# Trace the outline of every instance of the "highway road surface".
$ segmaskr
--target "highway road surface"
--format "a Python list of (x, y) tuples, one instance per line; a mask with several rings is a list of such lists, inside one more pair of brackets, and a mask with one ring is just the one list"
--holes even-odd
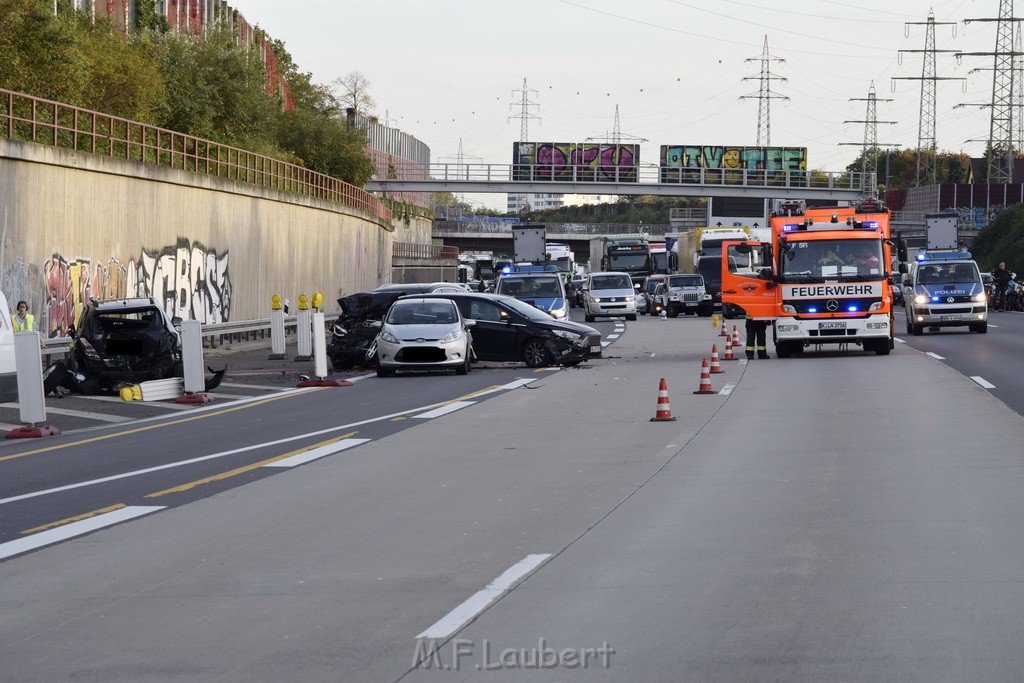
[[(852, 350), (811, 352), (787, 360), (723, 361), (711, 394), (698, 394), (701, 359), (725, 344), (706, 318), (599, 323), (608, 343), (604, 358), (573, 369), (536, 372), (521, 366), (482, 367), (466, 376), (364, 377), (350, 387), (278, 392), (162, 417), (113, 423), (30, 444), (0, 446), (0, 674), (4, 681), (720, 681), (1012, 681), (1024, 679), (1024, 504), (1024, 425), (1012, 391), (1002, 397), (970, 377), (995, 372), (1015, 330), (1010, 319), (987, 334), (904, 338), (887, 358)], [(654, 422), (660, 379), (665, 378), (673, 421)], [(980, 350), (991, 347), (993, 362), (978, 370)], [(943, 354), (919, 347), (943, 343)]]

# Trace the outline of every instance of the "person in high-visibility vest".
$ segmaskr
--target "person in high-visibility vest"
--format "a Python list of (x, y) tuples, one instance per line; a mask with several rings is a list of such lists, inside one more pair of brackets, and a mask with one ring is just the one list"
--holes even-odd
[(755, 320), (747, 313), (745, 323), (745, 351), (747, 359), (754, 359), (755, 345), (758, 359), (769, 359), (770, 357), (766, 350), (766, 332), (768, 320)]
[(36, 331), (34, 319), (34, 316), (28, 312), (28, 305), (26, 301), (22, 300), (17, 303), (16, 312), (13, 318), (14, 332), (32, 331)]

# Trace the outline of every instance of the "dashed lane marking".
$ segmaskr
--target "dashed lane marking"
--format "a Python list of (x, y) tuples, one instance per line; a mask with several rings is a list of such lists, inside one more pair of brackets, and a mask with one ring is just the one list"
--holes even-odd
[(484, 588), (473, 595), (416, 637), (418, 639), (441, 639), (450, 636), (479, 615), (517, 583), (535, 570), (552, 556), (551, 554), (531, 554), (511, 567)]
[(993, 389), (997, 387), (987, 381), (983, 378), (979, 376), (971, 376), (970, 378), (982, 387), (986, 389)]
[(164, 509), (164, 506), (129, 506), (37, 533), (27, 537), (0, 544), (0, 560), (72, 538), (125, 521), (149, 514)]
[(945, 357), (943, 357), (933, 352), (927, 352), (926, 355), (927, 355), (934, 358), (938, 360), (945, 360)]

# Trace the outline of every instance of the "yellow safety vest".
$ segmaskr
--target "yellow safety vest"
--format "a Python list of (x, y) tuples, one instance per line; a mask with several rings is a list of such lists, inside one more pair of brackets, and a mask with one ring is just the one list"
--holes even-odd
[(13, 319), (14, 330), (15, 332), (30, 331), (35, 331), (34, 318), (34, 314), (27, 314), (23, 324), (16, 315)]

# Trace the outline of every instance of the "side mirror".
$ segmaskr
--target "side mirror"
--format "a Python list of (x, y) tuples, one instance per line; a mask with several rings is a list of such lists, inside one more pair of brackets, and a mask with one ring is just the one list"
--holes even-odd
[(381, 329), (383, 324), (382, 320), (371, 320), (366, 322), (366, 326), (372, 328), (377, 329)]
[(464, 322), (464, 327), (467, 328), (474, 327), (476, 324), (476, 320), (472, 319), (466, 319), (462, 322)]
[(183, 322), (182, 318), (178, 316), (175, 316), (171, 318), (171, 324), (176, 327), (180, 326)]
[(908, 268), (906, 263), (901, 261), (898, 265), (898, 269), (899, 273), (904, 274), (908, 273)]

